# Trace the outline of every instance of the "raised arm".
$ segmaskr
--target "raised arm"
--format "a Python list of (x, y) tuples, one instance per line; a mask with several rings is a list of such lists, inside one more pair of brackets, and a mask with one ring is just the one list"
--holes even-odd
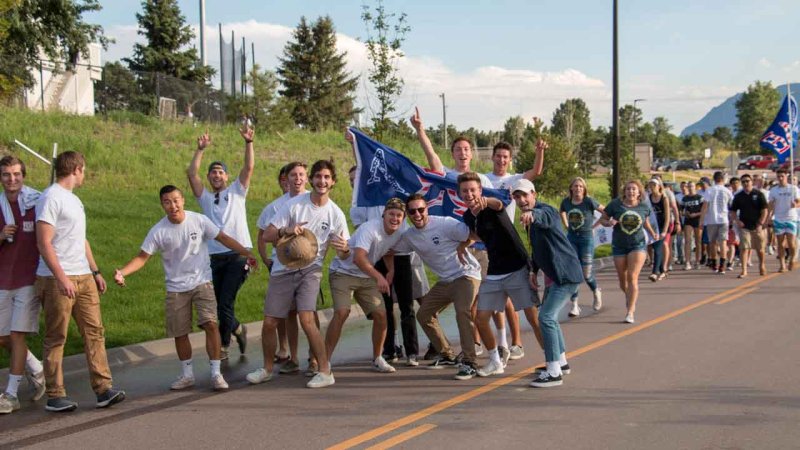
[(245, 143), (244, 164), (239, 175), (239, 182), (245, 189), (249, 189), (249, 185), (254, 169), (254, 147), (253, 143), (254, 135), (254, 129), (246, 124), (245, 126), (239, 130), (239, 131)]
[(532, 181), (537, 177), (543, 172), (543, 168), (544, 156), (545, 150), (550, 147), (545, 140), (538, 139), (536, 144), (535, 151), (535, 157), (534, 166), (528, 170), (523, 173), (523, 177), (531, 181)]
[(211, 139), (207, 131), (197, 139), (197, 147), (189, 166), (187, 169), (187, 175), (190, 186), (195, 197), (198, 198), (203, 194), (203, 187), (202, 180), (199, 175), (199, 168), (202, 160), (203, 152), (211, 143)]
[(428, 168), (437, 172), (444, 172), (444, 167), (438, 155), (435, 151), (430, 141), (425, 132), (423, 124), (419, 112), (418, 107), (415, 107), (415, 112), (410, 119), (412, 125), (417, 133), (419, 141), (428, 161)]

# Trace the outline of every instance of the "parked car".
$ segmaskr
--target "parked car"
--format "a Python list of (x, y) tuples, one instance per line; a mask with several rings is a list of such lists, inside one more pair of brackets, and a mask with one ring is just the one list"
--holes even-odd
[[(790, 166), (790, 162), (791, 161), (787, 160), (784, 163), (780, 164), (776, 164), (774, 169), (771, 169), (775, 172), (780, 168), (786, 169), (788, 170)], [(800, 172), (800, 161), (795, 160), (795, 166), (793, 170), (793, 172)]]
[(675, 160), (667, 158), (660, 160), (656, 165), (655, 170), (658, 171), (669, 171), (671, 166), (671, 165)]
[(699, 166), (696, 160), (679, 160), (672, 163), (670, 168), (672, 171), (693, 170), (699, 169)]
[(777, 160), (774, 156), (768, 155), (752, 155), (740, 161), (737, 168), (741, 170), (743, 169), (747, 170), (754, 169), (766, 169)]

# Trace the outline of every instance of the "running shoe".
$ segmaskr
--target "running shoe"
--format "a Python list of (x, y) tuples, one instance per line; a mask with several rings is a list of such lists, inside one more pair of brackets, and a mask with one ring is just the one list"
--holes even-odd
[(457, 373), (454, 377), (457, 380), (469, 380), (477, 375), (477, 371), (473, 365), (469, 363), (461, 364)]
[(685, 271), (689, 271), (692, 270), (692, 265), (691, 263), (687, 263), (684, 268)]
[(182, 375), (170, 385), (170, 390), (181, 390), (195, 386), (195, 378)]
[(651, 282), (654, 282), (658, 281), (658, 275), (654, 273), (653, 273), (648, 277)]
[(241, 354), (245, 354), (246, 350), (247, 342), (247, 330), (246, 325), (242, 323), (239, 328), (239, 332), (233, 334), (237, 342)]
[(544, 371), (539, 374), (530, 384), (531, 387), (538, 388), (543, 388), (554, 387), (559, 386), (563, 384), (562, 376), (554, 376), (550, 375), (548, 371)]
[(634, 319), (634, 314), (632, 313), (628, 313), (625, 318), (624, 321), (626, 323), (632, 324), (635, 322)]
[(265, 368), (260, 368), (246, 375), (246, 379), (249, 383), (254, 384), (258, 384), (270, 381), (273, 377), (272, 373), (267, 372)]
[(500, 359), (504, 368), (506, 367), (510, 358), (510, 353), (509, 351), (506, 347), (500, 346), (497, 347)]
[(317, 374), (319, 373), (319, 369), (318, 365), (316, 361), (309, 361), (309, 364), (304, 374), (307, 377), (313, 377)]
[(429, 345), (428, 349), (423, 357), (423, 360), (435, 360), (438, 356), (438, 352), (434, 349), (432, 345)]
[(279, 372), (279, 373), (284, 374), (296, 373), (299, 372), (300, 368), (297, 362), (295, 362), (291, 360), (289, 360), (280, 367)]
[(433, 362), (427, 366), (430, 369), (438, 370), (447, 367), (453, 367), (457, 365), (455, 358), (443, 356), (439, 355)]
[(502, 361), (492, 361), (490, 360), (487, 365), (477, 370), (477, 375), (480, 377), (487, 377), (493, 375), (504, 374), (504, 367)]
[(483, 345), (480, 343), (476, 343), (475, 346), (475, 355), (478, 356), (482, 355), (484, 352)]
[(373, 370), (380, 373), (393, 373), (397, 370), (392, 366), (381, 356), (378, 356), (373, 362)]
[(576, 300), (572, 301), (572, 306), (568, 314), (569, 317), (576, 317), (580, 316), (581, 311), (576, 298)]
[(414, 354), (408, 356), (406, 362), (406, 366), (411, 367), (415, 367), (419, 366), (418, 356)]
[(509, 350), (510, 355), (509, 358), (511, 360), (518, 360), (524, 357), (525, 354), (523, 346), (513, 345), (512, 345)]
[(335, 380), (332, 371), (329, 375), (322, 372), (318, 372), (307, 384), (307, 388), (321, 388), (329, 386), (335, 384)]
[(17, 397), (10, 394), (3, 392), (5, 393), (0, 394), (0, 414), (7, 414), (20, 409), (20, 403)]
[(211, 377), (211, 381), (213, 390), (217, 391), (221, 391), (229, 389), (229, 385), (225, 380), (222, 374), (217, 374)]
[(125, 398), (125, 391), (119, 390), (113, 388), (109, 388), (104, 392), (96, 396), (97, 401), (96, 408), (105, 408), (111, 406), (124, 400)]
[(46, 385), (43, 370), (35, 374), (27, 370), (25, 372), (25, 376), (33, 392), (31, 398), (33, 401), (37, 401), (42, 398), (44, 394), (46, 389)]
[[(561, 369), (562, 375), (568, 375), (572, 372), (568, 363), (566, 364), (561, 366), (560, 369)], [(535, 370), (534, 374), (537, 375), (543, 372), (546, 372), (546, 367), (542, 366), (543, 367), (537, 367)]]
[(76, 410), (78, 406), (77, 402), (72, 401), (67, 397), (57, 397), (53, 398), (48, 398), (45, 409), (52, 412), (68, 412)]
[(598, 287), (593, 293), (593, 309), (596, 311), (600, 311), (602, 307), (602, 290)]

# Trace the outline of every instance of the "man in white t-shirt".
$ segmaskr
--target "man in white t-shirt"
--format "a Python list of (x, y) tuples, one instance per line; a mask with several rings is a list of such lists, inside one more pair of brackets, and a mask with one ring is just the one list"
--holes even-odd
[[(713, 174), (714, 185), (705, 192), (701, 213), (701, 217), (705, 217), (706, 230), (709, 242), (709, 256), (711, 263), (711, 269), (722, 275), (725, 274), (726, 267), (727, 245), (729, 218), (729, 206), (732, 200), (732, 192), (724, 185), (725, 179), (723, 172), (718, 171)], [(719, 264), (717, 265), (717, 255), (719, 255)]]
[(94, 259), (89, 242), (86, 238), (86, 218), (82, 202), (72, 191), (83, 184), (85, 175), (85, 160), (82, 154), (72, 151), (66, 151), (57, 156), (55, 163), (56, 182), (43, 192), (36, 205), (36, 235), (40, 256), (35, 287), (37, 297), (42, 300), (45, 327), (44, 344), (44, 368), (48, 400), (46, 410), (56, 412), (67, 412), (77, 409), (77, 403), (68, 398), (63, 381), (63, 353), (70, 317), (74, 318), (84, 340), (85, 354), (89, 371), (91, 386), (97, 397), (97, 407), (104, 408), (124, 400), (125, 391), (114, 389), (105, 347), (104, 329), (101, 316), (99, 295), (106, 291), (106, 283)]
[[(205, 189), (199, 174), (199, 169), (205, 149), (211, 144), (211, 138), (207, 132), (197, 140), (197, 148), (187, 170), (188, 179), (193, 193), (206, 216), (221, 230), (248, 249), (253, 248), (246, 218), (246, 197), (254, 168), (253, 128), (246, 125), (239, 131), (245, 142), (244, 164), (237, 179), (228, 186), (228, 168), (222, 161), (213, 161), (208, 168), (207, 177), (211, 190)], [(227, 359), (232, 333), (236, 339), (241, 354), (245, 353), (247, 343), (246, 326), (240, 323), (235, 316), (235, 302), (237, 293), (246, 279), (249, 269), (246, 259), (215, 241), (210, 241), (209, 246), (214, 289), (217, 302), (220, 335), (222, 346), (222, 359)]]
[(778, 184), (769, 191), (769, 214), (777, 241), (778, 251), (778, 257), (780, 264), (779, 272), (786, 272), (788, 260), (788, 270), (793, 270), (795, 265), (796, 241), (795, 237), (798, 233), (797, 224), (798, 216), (797, 209), (800, 205), (800, 193), (797, 186), (788, 183), (788, 169), (782, 168), (776, 172)]
[[(273, 218), (282, 207), (290, 200), (301, 194), (308, 192), (305, 187), (308, 180), (306, 164), (296, 161), (288, 164), (281, 169), (285, 179), (285, 185), (286, 189), (283, 195), (270, 203), (263, 209), (257, 221), (258, 235), (257, 247), (262, 259), (270, 272), (276, 257), (276, 252), (273, 247), (271, 254), (267, 256), (267, 243), (263, 238), (265, 232)], [(275, 358), (275, 362), (281, 364), (280, 373), (294, 373), (299, 371), (298, 346), (299, 328), (297, 316), (297, 311), (294, 309), (289, 312), (287, 319), (281, 319), (277, 327), (279, 348)]]
[(214, 390), (227, 390), (228, 386), (220, 371), (220, 338), (216, 321), (216, 300), (211, 282), (212, 276), (208, 251), (208, 241), (215, 240), (243, 256), (252, 268), (258, 264), (251, 252), (223, 232), (204, 215), (184, 210), (184, 196), (178, 188), (172, 185), (166, 185), (160, 189), (161, 205), (167, 215), (150, 229), (137, 256), (130, 260), (124, 267), (116, 270), (114, 280), (119, 286), (125, 286), (125, 277), (134, 273), (143, 267), (152, 255), (161, 251), (166, 283), (166, 314), (167, 336), (174, 338), (176, 350), (182, 369), (181, 375), (171, 385), (171, 390), (180, 390), (194, 386), (195, 382), (192, 360), (192, 347), (188, 336), (192, 329), (192, 306), (196, 313), (198, 326), (204, 330), (206, 335), (206, 345), (211, 367), (211, 381)]
[[(373, 366), (374, 370), (383, 373), (392, 373), (396, 370), (381, 356), (387, 334), (387, 313), (381, 294), (389, 294), (394, 274), (393, 256), (387, 254), (401, 238), (404, 226), (405, 212), (405, 204), (399, 198), (392, 198), (386, 203), (382, 218), (369, 220), (358, 228), (349, 242), (350, 253), (346, 259), (336, 257), (330, 265), (330, 288), (333, 299), (334, 316), (331, 320), (326, 333), (326, 348), (329, 361), (341, 334), (341, 330), (351, 310), (351, 297), (355, 299), (366, 315), (372, 322)], [(384, 260), (388, 270), (385, 277), (375, 266), (379, 260)]]
[(322, 265), (329, 244), (335, 249), (340, 258), (346, 258), (350, 251), (347, 242), (350, 236), (344, 214), (329, 196), (336, 182), (335, 166), (329, 160), (319, 160), (311, 168), (312, 192), (299, 195), (285, 204), (272, 220), (266, 230), (263, 238), (268, 242), (276, 244), (279, 238), (292, 235), (302, 235), (307, 230), (314, 234), (318, 245), (317, 254), (311, 263), (299, 268), (285, 267), (280, 260), (274, 262), (265, 301), (262, 331), (262, 345), (264, 356), (264, 367), (248, 374), (246, 379), (254, 385), (272, 379), (273, 360), (277, 346), (276, 331), (279, 320), (287, 317), (293, 305), (298, 312), (300, 323), (309, 342), (312, 354), (316, 357), (319, 372), (306, 384), (310, 388), (319, 388), (329, 386), (335, 382), (326, 353), (324, 340), (314, 319), (317, 297), (322, 277)]

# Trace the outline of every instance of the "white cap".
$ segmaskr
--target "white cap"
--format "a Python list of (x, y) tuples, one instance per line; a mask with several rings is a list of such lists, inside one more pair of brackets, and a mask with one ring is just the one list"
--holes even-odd
[(530, 193), (531, 192), (536, 192), (535, 186), (529, 179), (521, 178), (512, 185), (511, 192), (521, 191)]

